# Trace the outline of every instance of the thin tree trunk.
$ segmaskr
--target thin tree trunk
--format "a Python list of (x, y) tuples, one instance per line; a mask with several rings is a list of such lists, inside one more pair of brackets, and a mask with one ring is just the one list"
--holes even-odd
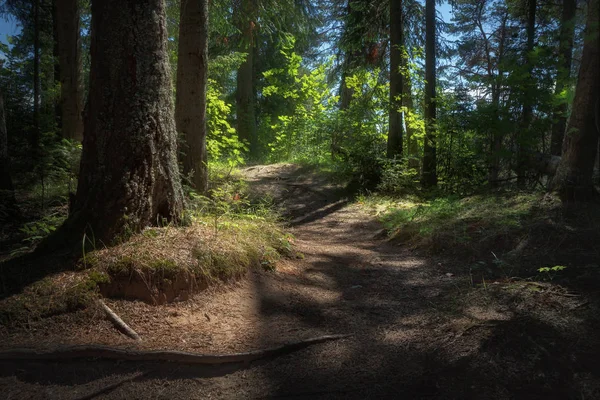
[(403, 47), (403, 25), (402, 0), (390, 0), (390, 98), (389, 121), (389, 128), (387, 142), (387, 158), (394, 158), (403, 154), (403, 132), (404, 128), (403, 113), (400, 109), (402, 105), (403, 79), (401, 68)]
[(517, 183), (522, 187), (525, 183), (526, 175), (527, 155), (530, 150), (529, 142), (531, 141), (531, 133), (530, 131), (533, 114), (533, 98), (535, 87), (533, 80), (533, 72), (532, 57), (534, 48), (535, 34), (535, 27), (537, 0), (527, 0), (528, 9), (527, 14), (527, 22), (526, 26), (527, 40), (525, 57), (527, 64), (527, 70), (523, 102), (523, 107), (521, 125), (518, 140), (517, 169)]
[[(559, 59), (557, 67), (557, 75), (555, 92), (555, 96), (560, 97), (569, 85), (570, 75), (572, 64), (572, 59), (575, 24), (576, 0), (563, 0), (563, 5), (560, 25), (559, 44)], [(568, 105), (566, 101), (561, 100), (559, 104), (554, 108), (553, 117), (554, 123), (552, 127), (551, 143), (550, 154), (560, 156), (562, 151), (562, 145), (567, 122)]]
[(350, 106), (352, 98), (354, 94), (354, 90), (346, 85), (346, 80), (348, 76), (350, 76), (353, 67), (352, 66), (354, 63), (350, 60), (354, 57), (350, 54), (348, 54), (345, 62), (344, 63), (340, 87), (340, 110), (348, 110)]
[(34, 159), (39, 156), (38, 151), (40, 143), (41, 130), (40, 125), (40, 108), (41, 102), (40, 91), (41, 87), (40, 76), (40, 0), (34, 0), (33, 5), (34, 27), (34, 43), (33, 66), (33, 130), (32, 130), (30, 143), (32, 148)]
[(425, 130), (423, 164), (421, 180), (422, 185), (426, 187), (432, 187), (437, 185), (436, 138), (436, 39), (435, 0), (426, 0), (426, 36), (425, 97)]
[(164, 0), (93, 0), (92, 5), (92, 23), (90, 87), (88, 106), (85, 119), (85, 130), (79, 184), (72, 213), (60, 233), (69, 235), (80, 242), (84, 231), (98, 243), (110, 244), (116, 237), (138, 231), (147, 226), (178, 218), (183, 204), (176, 153), (176, 132), (173, 115), (171, 76), (167, 46), (166, 12)]
[(179, 38), (175, 116), (178, 132), (184, 134), (185, 144), (182, 157), (184, 174), (190, 177), (191, 183), (199, 193), (205, 193), (208, 189), (208, 179), (206, 137), (206, 101), (208, 58), (208, 0), (183, 0), (181, 4), (179, 31)]
[(408, 68), (403, 68), (404, 73), (403, 86), (402, 103), (405, 109), (405, 115), (404, 119), (406, 123), (406, 143), (409, 168), (420, 170), (420, 164), (418, 142), (416, 136), (417, 133), (412, 124), (412, 118), (415, 114), (414, 103), (412, 93), (412, 87), (410, 75)]
[(255, 19), (256, 0), (241, 0), (241, 8), (238, 12), (238, 28), (243, 34), (241, 51), (247, 54), (246, 59), (238, 69), (237, 78), (236, 106), (237, 122), (237, 131), (239, 139), (244, 142), (249, 144), (251, 157), (256, 157), (258, 149), (257, 136), (254, 83), (255, 43), (254, 34), (256, 20)]
[(498, 73), (495, 77), (491, 75), (491, 65), (490, 68), (490, 78), (493, 79), (492, 88), (492, 93), (493, 121), (491, 121), (492, 136), (491, 151), (491, 159), (489, 171), (488, 181), (491, 187), (497, 187), (501, 168), (500, 162), (501, 160), (500, 154), (502, 149), (503, 133), (500, 124), (500, 97), (502, 89), (502, 82), (504, 73), (502, 65), (503, 61), (506, 35), (506, 24), (508, 16), (505, 14), (502, 19), (500, 30), (498, 49), (497, 62)]
[(14, 209), (16, 204), (13, 185), (10, 173), (8, 151), (8, 145), (6, 123), (3, 95), (0, 91), (0, 220), (4, 220), (3, 215), (4, 215), (10, 218), (10, 212)]
[[(406, 133), (406, 143), (408, 163), (408, 167), (415, 169), (418, 171), (420, 167), (420, 160), (418, 156), (418, 142), (416, 138), (417, 133), (412, 124), (412, 118), (415, 114), (414, 103), (412, 93), (412, 87), (408, 54), (405, 41), (404, 27), (402, 27), (401, 58), (401, 64), (400, 68), (403, 76), (402, 83), (402, 105), (404, 108), (404, 118)], [(403, 18), (402, 21), (404, 26), (405, 11), (403, 8), (402, 13)], [(404, 1), (403, 5), (407, 4)]]
[(552, 190), (557, 191), (564, 201), (583, 201), (591, 199), (597, 196), (593, 183), (593, 169), (598, 144), (600, 113), (600, 52), (598, 28), (599, 8), (599, 0), (591, 0), (588, 7), (588, 13), (582, 58), (572, 110), (567, 127), (563, 145), (563, 154), (556, 173), (552, 183)]
[(67, 139), (81, 141), (83, 137), (83, 120), (82, 116), (83, 106), (82, 62), (81, 53), (80, 30), (80, 12), (78, 0), (55, 0), (55, 20), (57, 24), (57, 32), (61, 87), (60, 100), (62, 136)]

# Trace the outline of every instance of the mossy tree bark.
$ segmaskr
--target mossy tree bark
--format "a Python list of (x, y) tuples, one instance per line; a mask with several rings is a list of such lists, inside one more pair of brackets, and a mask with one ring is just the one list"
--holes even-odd
[(426, 47), (425, 76), (426, 80), (425, 85), (425, 104), (424, 108), (425, 126), (424, 150), (421, 182), (424, 187), (432, 187), (437, 185), (436, 138), (436, 27), (435, 0), (426, 0)]
[(182, 208), (182, 193), (176, 155), (176, 136), (172, 100), (171, 74), (167, 49), (166, 10), (164, 0), (94, 0), (92, 4), (92, 27), (90, 89), (85, 119), (85, 130), (79, 184), (72, 212), (62, 231), (76, 237), (86, 231), (88, 236), (109, 244), (118, 236), (138, 231), (147, 226), (178, 218)]
[(403, 155), (403, 136), (404, 130), (403, 113), (400, 109), (402, 105), (403, 77), (401, 69), (403, 47), (403, 23), (402, 0), (390, 0), (390, 99), (389, 122), (389, 128), (387, 142), (387, 158), (394, 158)]
[(183, 171), (186, 177), (190, 177), (190, 182), (198, 192), (205, 193), (208, 189), (208, 179), (206, 137), (206, 101), (208, 58), (208, 0), (182, 0), (180, 14), (176, 95), (175, 116), (178, 132), (183, 134), (185, 142), (182, 151)]
[(60, 100), (62, 134), (64, 138), (81, 141), (83, 137), (83, 119), (82, 115), (83, 105), (82, 68), (80, 32), (80, 13), (78, 0), (55, 0), (55, 18), (61, 87)]
[(588, 7), (588, 13), (582, 58), (571, 115), (568, 122), (563, 145), (563, 154), (552, 183), (552, 189), (558, 193), (564, 201), (584, 201), (594, 199), (598, 197), (593, 184), (593, 170), (599, 135), (600, 109), (600, 45), (598, 28), (599, 10), (599, 0), (591, 0)]

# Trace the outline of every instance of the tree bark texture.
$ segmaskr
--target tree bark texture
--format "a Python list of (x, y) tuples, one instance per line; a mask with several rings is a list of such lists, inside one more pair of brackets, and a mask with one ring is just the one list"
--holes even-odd
[(81, 141), (83, 137), (83, 103), (82, 64), (80, 34), (80, 13), (78, 0), (55, 0), (55, 16), (58, 52), (61, 89), (60, 100), (62, 136), (67, 139)]
[(182, 193), (176, 155), (176, 134), (172, 101), (171, 74), (167, 49), (167, 33), (164, 0), (94, 0), (92, 4), (92, 25), (90, 87), (79, 182), (74, 207), (66, 226), (73, 234), (82, 234), (85, 229), (87, 235), (108, 244), (117, 236), (138, 231), (147, 226), (178, 218), (182, 208)]
[(558, 193), (564, 201), (570, 201), (589, 200), (597, 196), (593, 183), (593, 170), (598, 142), (600, 118), (600, 46), (598, 29), (599, 9), (599, 0), (590, 0), (588, 8), (588, 13), (583, 51), (574, 100), (565, 135), (563, 146), (563, 154), (552, 184), (552, 189)]
[(424, 147), (423, 164), (421, 180), (422, 185), (426, 187), (432, 187), (437, 185), (436, 142), (436, 44), (435, 0), (426, 0), (426, 35), (425, 96), (425, 100), (424, 113), (426, 134), (425, 132)]
[(240, 51), (245, 52), (247, 55), (245, 60), (238, 69), (237, 78), (236, 105), (237, 127), (238, 138), (249, 145), (251, 158), (257, 156), (258, 145), (257, 140), (256, 111), (255, 108), (256, 102), (254, 88), (254, 72), (255, 42), (254, 33), (256, 25), (256, 0), (241, 0), (239, 7), (237, 18), (237, 22), (238, 28), (242, 34), (242, 45)]
[(205, 193), (208, 189), (208, 179), (206, 137), (207, 130), (206, 123), (206, 101), (208, 58), (208, 0), (182, 0), (180, 10), (179, 39), (177, 73), (175, 115), (177, 130), (184, 138), (185, 143), (182, 150), (183, 173), (190, 178), (191, 183), (198, 192)]
[(387, 142), (387, 157), (392, 158), (403, 155), (403, 134), (404, 128), (403, 113), (400, 109), (402, 105), (403, 79), (401, 68), (402, 61), (403, 43), (403, 25), (402, 0), (390, 0), (390, 98), (389, 121), (389, 128)]
[[(558, 97), (568, 88), (572, 63), (575, 24), (576, 0), (563, 0), (562, 12), (560, 26), (557, 73), (555, 95)], [(565, 101), (561, 101), (555, 108), (553, 115), (554, 123), (552, 127), (551, 142), (551, 154), (560, 156), (562, 151), (562, 145), (567, 122), (568, 105)]]

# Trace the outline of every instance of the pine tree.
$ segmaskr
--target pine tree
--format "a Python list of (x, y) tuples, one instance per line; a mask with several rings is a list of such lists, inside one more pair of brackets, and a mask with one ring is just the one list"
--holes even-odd
[(72, 212), (60, 233), (78, 236), (85, 231), (97, 240), (109, 244), (115, 237), (140, 230), (146, 226), (178, 218), (183, 205), (176, 155), (176, 136), (172, 100), (171, 78), (167, 48), (165, 5), (163, 0), (95, 0), (92, 4), (92, 58), (89, 99), (85, 122), (85, 130), (79, 184)]

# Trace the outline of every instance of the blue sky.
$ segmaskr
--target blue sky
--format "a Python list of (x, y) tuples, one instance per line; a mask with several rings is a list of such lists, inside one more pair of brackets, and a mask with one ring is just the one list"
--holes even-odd
[(0, 18), (0, 39), (3, 43), (7, 43), (7, 36), (11, 36), (16, 34), (19, 30), (19, 29), (14, 18), (10, 17), (11, 18)]

